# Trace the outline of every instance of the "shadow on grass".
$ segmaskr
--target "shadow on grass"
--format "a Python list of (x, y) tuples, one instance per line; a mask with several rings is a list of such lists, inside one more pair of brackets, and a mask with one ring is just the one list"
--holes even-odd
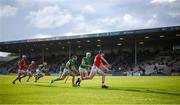
[(141, 90), (137, 89), (121, 89), (119, 90), (129, 91), (136, 92), (149, 93), (162, 94), (169, 95), (173, 95), (180, 96), (180, 94), (178, 93), (174, 93), (165, 91), (161, 91), (150, 89), (146, 88), (148, 89), (139, 89)]
[[(114, 90), (125, 91), (134, 92), (149, 93), (162, 94), (167, 95), (171, 95), (180, 96), (180, 93), (168, 92), (170, 90), (160, 89), (156, 89), (144, 88), (130, 87), (125, 88), (127, 87), (119, 88), (115, 88), (111, 87), (107, 89), (103, 89), (108, 91), (109, 90)], [(85, 88), (92, 89), (96, 89), (103, 90), (101, 88), (93, 87), (82, 87)]]
[(39, 81), (36, 83), (51, 83), (47, 81), (48, 82), (43, 81)]
[(58, 86), (47, 84), (33, 83), (35, 84), (26, 84), (29, 85), (39, 87), (56, 87)]

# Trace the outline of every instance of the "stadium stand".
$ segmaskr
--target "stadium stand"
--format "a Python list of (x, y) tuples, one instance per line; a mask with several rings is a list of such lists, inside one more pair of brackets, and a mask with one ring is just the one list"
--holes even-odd
[[(103, 50), (106, 54), (105, 58), (112, 64), (112, 75), (163, 75), (179, 75), (180, 73), (180, 26), (174, 26), (172, 27), (166, 27), (151, 29), (134, 30), (126, 31), (113, 32), (82, 35), (63, 37), (58, 37), (39, 39), (31, 39), (25, 40), (4, 42), (0, 42), (0, 51), (4, 51), (17, 54), (15, 55), (20, 55), (24, 54), (27, 55), (27, 63), (29, 64), (32, 60), (36, 62), (36, 66), (44, 61), (48, 62), (48, 66), (49, 70), (48, 73), (58, 73), (61, 63), (66, 63), (70, 55), (76, 55), (80, 58), (84, 57), (85, 52), (90, 51), (94, 55), (99, 50)], [(17, 70), (17, 65), (18, 59), (16, 59), (4, 64), (1, 64), (0, 69), (0, 73), (15, 73)], [(77, 64), (79, 65), (81, 61), (79, 58)]]

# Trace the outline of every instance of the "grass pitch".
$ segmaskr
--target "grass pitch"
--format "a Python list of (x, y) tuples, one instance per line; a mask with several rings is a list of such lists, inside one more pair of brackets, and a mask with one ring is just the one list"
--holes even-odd
[(29, 83), (24, 81), (28, 78), (23, 79), (21, 83), (17, 81), (15, 85), (11, 83), (15, 76), (0, 75), (0, 104), (180, 104), (180, 76), (140, 76), (142, 77), (136, 76), (132, 77), (120, 76), (112, 77), (114, 76), (107, 76), (107, 84), (111, 87), (107, 89), (101, 89), (101, 77), (96, 76), (93, 80), (83, 81), (82, 80), (81, 87), (75, 88), (71, 86), (71, 80), (69, 79), (65, 85), (64, 81), (58, 82), (52, 85), (48, 84), (50, 80), (55, 78), (58, 76), (46, 76), (41, 79), (36, 83), (33, 82), (35, 78), (31, 78)]

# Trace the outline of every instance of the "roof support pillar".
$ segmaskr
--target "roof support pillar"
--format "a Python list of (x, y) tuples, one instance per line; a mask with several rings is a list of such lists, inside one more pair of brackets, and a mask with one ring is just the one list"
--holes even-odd
[(21, 53), (21, 49), (19, 47), (19, 56), (20, 58), (22, 54)]
[(44, 55), (45, 51), (44, 53), (44, 48), (42, 48), (42, 64), (44, 61), (44, 57), (45, 59)]
[(134, 43), (134, 50), (135, 48), (134, 53), (134, 64), (136, 67), (137, 63), (137, 41), (135, 36)]
[(71, 57), (71, 44), (69, 44), (69, 51), (68, 49), (69, 60)]

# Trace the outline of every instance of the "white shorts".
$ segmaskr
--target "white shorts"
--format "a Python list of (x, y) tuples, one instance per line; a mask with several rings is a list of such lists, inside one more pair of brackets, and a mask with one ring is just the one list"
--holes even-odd
[(79, 72), (81, 73), (85, 72), (83, 73), (88, 73), (88, 69), (80, 67), (79, 68)]
[(97, 66), (93, 65), (91, 69), (91, 73), (102, 73), (101, 68), (100, 70)]
[(69, 75), (69, 70), (65, 68), (63, 71), (62, 75), (65, 76)]
[(32, 75), (32, 72), (30, 70), (26, 70), (26, 74), (28, 75)]
[(62, 75), (63, 71), (59, 71), (59, 75)]
[(26, 74), (26, 71), (24, 70), (18, 70), (18, 74)]
[(41, 74), (43, 72), (41, 70), (37, 69), (36, 70), (36, 74)]

